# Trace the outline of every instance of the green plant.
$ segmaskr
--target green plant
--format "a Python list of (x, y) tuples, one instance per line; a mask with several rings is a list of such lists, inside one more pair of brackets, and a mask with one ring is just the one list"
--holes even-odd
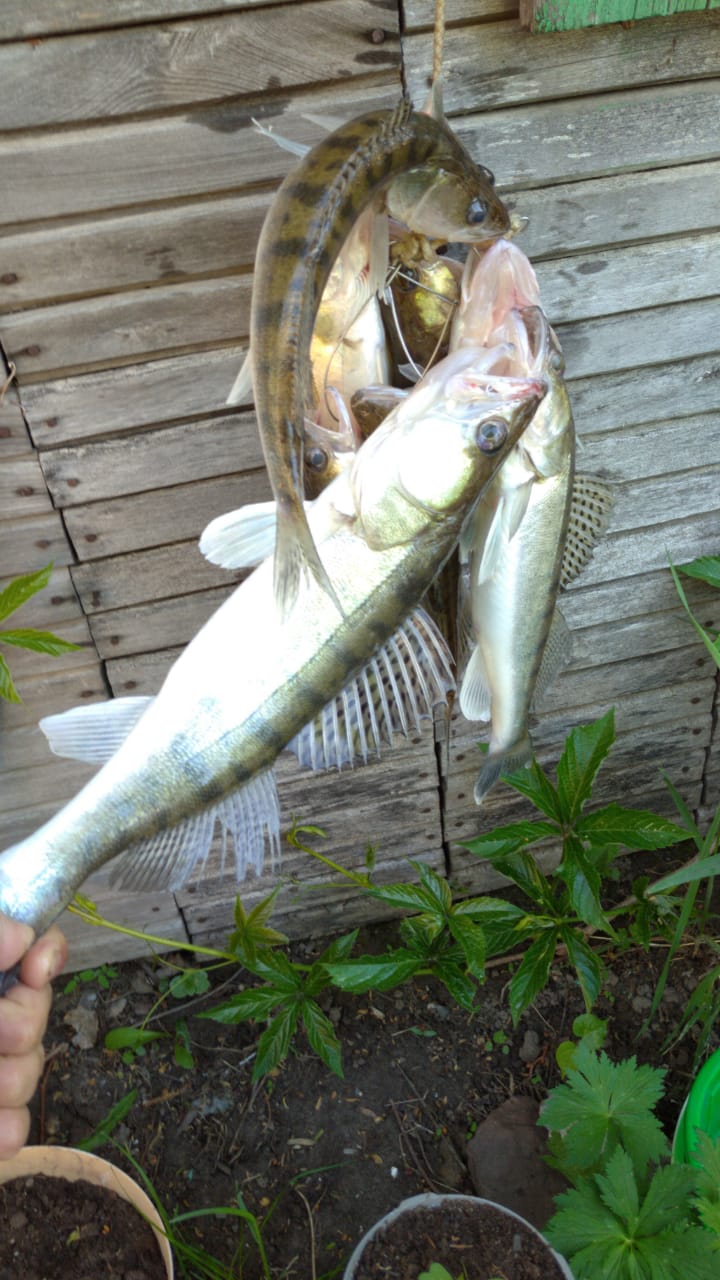
[(74, 973), (63, 988), (63, 994), (68, 995), (74, 993), (80, 985), (90, 984), (96, 981), (101, 990), (109, 990), (113, 979), (117, 977), (119, 972), (117, 968), (104, 962), (98, 967), (85, 969)]
[[(6, 619), (48, 584), (53, 567), (52, 563), (41, 570), (16, 577), (0, 592), (0, 623)], [(29, 628), (21, 629), (0, 629), (0, 642), (8, 645), (55, 656), (80, 648), (75, 644), (64, 640), (49, 632)], [(0, 699), (19, 704), (22, 700), (13, 681), (7, 661), (0, 652)]]
[(662, 1094), (664, 1070), (638, 1065), (634, 1057), (616, 1064), (581, 1041), (576, 1050), (575, 1065), (568, 1068), (566, 1082), (553, 1089), (541, 1109), (539, 1123), (549, 1129), (550, 1162), (573, 1183), (572, 1189), (556, 1197), (557, 1210), (544, 1231), (551, 1245), (567, 1258), (576, 1280), (712, 1280), (720, 1266), (720, 1235), (718, 1231), (720, 1188), (720, 1146), (705, 1137), (699, 1151), (700, 1167), (668, 1163), (669, 1147), (654, 1109)]

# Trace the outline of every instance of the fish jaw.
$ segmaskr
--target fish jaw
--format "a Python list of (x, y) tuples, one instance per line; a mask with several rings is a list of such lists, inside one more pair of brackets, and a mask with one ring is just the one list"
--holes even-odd
[(500, 238), (481, 255), (474, 251), (468, 255), (461, 285), (461, 303), (454, 320), (451, 344), (452, 350), (464, 345), (484, 345), (492, 341), (492, 335), (512, 309), (538, 306), (540, 298), (537, 278), (528, 258), (514, 242)]

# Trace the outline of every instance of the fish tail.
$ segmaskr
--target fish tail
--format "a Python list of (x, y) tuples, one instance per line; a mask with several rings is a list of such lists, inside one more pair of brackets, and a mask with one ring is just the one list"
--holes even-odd
[(532, 746), (528, 735), (506, 748), (488, 754), (476, 780), (474, 791), (474, 797), (476, 804), (481, 805), (486, 796), (502, 776), (513, 772), (528, 764), (532, 758)]
[(345, 613), (318, 553), (303, 508), (297, 512), (292, 508), (278, 505), (278, 513), (274, 565), (274, 591), (276, 603), (283, 621), (288, 617), (297, 599), (302, 571), (309, 571), (331, 599), (343, 618)]

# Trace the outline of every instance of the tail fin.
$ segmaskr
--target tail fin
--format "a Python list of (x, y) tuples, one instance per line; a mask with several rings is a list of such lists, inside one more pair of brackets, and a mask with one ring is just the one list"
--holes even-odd
[(504, 750), (489, 753), (477, 777), (474, 790), (474, 797), (476, 804), (480, 805), (502, 775), (511, 773), (530, 763), (533, 754), (530, 740), (527, 736)]

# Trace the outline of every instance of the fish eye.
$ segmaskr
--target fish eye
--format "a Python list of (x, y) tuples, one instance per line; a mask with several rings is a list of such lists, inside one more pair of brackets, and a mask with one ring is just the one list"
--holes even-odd
[(563, 373), (565, 369), (565, 360), (561, 351), (554, 351), (550, 357), (549, 363), (551, 368), (557, 372)]
[(478, 426), (476, 437), (476, 442), (481, 451), (487, 454), (495, 453), (503, 446), (507, 438), (508, 432), (505, 422), (501, 418), (494, 419), (490, 418)]
[(322, 472), (327, 468), (329, 461), (328, 453), (323, 449), (318, 446), (314, 446), (305, 452), (305, 461), (309, 469), (318, 473)]
[(486, 203), (478, 197), (474, 197), (469, 204), (466, 214), (466, 221), (469, 226), (478, 225), (482, 223), (486, 220), (488, 213), (488, 207)]

